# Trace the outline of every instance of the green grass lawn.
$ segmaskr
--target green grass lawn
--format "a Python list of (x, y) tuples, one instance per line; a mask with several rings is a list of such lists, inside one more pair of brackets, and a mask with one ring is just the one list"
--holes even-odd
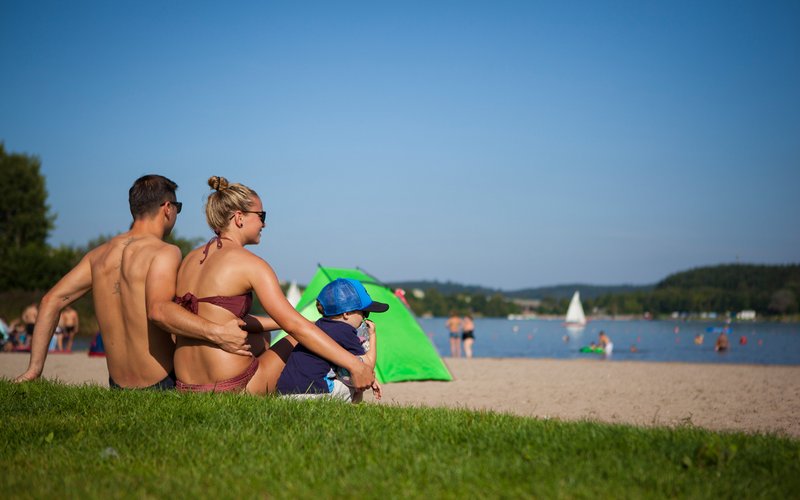
[(4, 467), (0, 480), (0, 498), (175, 497), (233, 498), (364, 497), (368, 498), (423, 497), (445, 498), (490, 497), (730, 497), (797, 498), (800, 493), (800, 441), (772, 436), (716, 433), (689, 427), (674, 429), (645, 429), (627, 426), (538, 420), (485, 412), (300, 401), (230, 395), (206, 395), (108, 390), (96, 387), (73, 387), (42, 381), (17, 386), (0, 380), (0, 458)]

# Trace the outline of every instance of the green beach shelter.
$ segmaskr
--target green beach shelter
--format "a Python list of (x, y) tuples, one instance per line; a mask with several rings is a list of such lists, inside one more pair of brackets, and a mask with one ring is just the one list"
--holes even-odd
[(431, 342), (410, 311), (392, 290), (364, 272), (357, 269), (339, 269), (320, 266), (317, 272), (302, 295), (296, 307), (301, 314), (312, 322), (321, 317), (316, 308), (316, 297), (325, 285), (338, 278), (349, 278), (358, 280), (362, 283), (372, 299), (389, 305), (389, 310), (383, 313), (375, 313), (368, 318), (376, 324), (378, 351), (376, 373), (378, 381), (382, 383), (421, 380), (434, 380), (451, 381), (452, 377)]

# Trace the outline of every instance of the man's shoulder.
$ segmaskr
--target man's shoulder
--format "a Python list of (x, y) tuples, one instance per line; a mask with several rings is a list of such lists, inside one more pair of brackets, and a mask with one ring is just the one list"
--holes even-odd
[(121, 235), (121, 237), (115, 244), (121, 246), (125, 251), (143, 252), (156, 254), (162, 252), (175, 252), (180, 253), (180, 249), (175, 245), (167, 242), (162, 239), (150, 234), (127, 234)]

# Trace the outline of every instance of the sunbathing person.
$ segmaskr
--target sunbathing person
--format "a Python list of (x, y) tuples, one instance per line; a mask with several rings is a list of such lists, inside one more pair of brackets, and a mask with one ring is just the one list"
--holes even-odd
[[(246, 321), (254, 357), (241, 356), (224, 351), (205, 341), (178, 337), (175, 355), (175, 366), (178, 390), (199, 392), (246, 391), (255, 395), (274, 392), (277, 381), (295, 344), (299, 341), (310, 350), (351, 372), (354, 385), (361, 390), (371, 387), (374, 377), (372, 368), (342, 348), (313, 324), (304, 318), (289, 304), (281, 290), (277, 277), (268, 263), (248, 250), (244, 246), (259, 243), (266, 220), (262, 202), (256, 192), (241, 184), (229, 184), (225, 178), (211, 177), (208, 182), (214, 191), (208, 198), (206, 205), (207, 222), (216, 235), (206, 244), (190, 252), (183, 261), (178, 274), (176, 302), (212, 322), (222, 322), (238, 316)], [(271, 318), (261, 318), (249, 315), (253, 290)], [(268, 349), (269, 336), (263, 333), (280, 328), (290, 334)]]
[(130, 230), (114, 237), (92, 250), (43, 297), (36, 318), (28, 369), (14, 380), (21, 382), (35, 379), (41, 376), (51, 340), (63, 310), (80, 297), (91, 290), (98, 323), (105, 346), (110, 388), (145, 388), (174, 389), (173, 361), (174, 343), (171, 335), (189, 335), (217, 343), (232, 352), (249, 354), (244, 343), (246, 336), (235, 319), (219, 324), (212, 323), (187, 312), (172, 302), (181, 254), (179, 248), (162, 241), (173, 229), (182, 206), (176, 199), (177, 184), (161, 175), (145, 175), (136, 180), (129, 191), (129, 207), (134, 220)]

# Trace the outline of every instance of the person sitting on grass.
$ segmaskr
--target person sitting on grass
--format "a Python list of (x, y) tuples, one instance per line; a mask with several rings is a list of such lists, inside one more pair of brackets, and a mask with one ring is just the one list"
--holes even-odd
[[(351, 353), (358, 356), (370, 367), (374, 367), (377, 359), (376, 331), (375, 324), (367, 319), (371, 312), (381, 313), (388, 310), (388, 304), (373, 301), (359, 280), (339, 278), (326, 285), (320, 292), (317, 299), (317, 310), (324, 316), (317, 321), (316, 325), (342, 347)], [(277, 390), (279, 394), (302, 398), (328, 397), (354, 402), (360, 402), (364, 393), (357, 390), (349, 380), (349, 373), (344, 369), (310, 351), (301, 345), (297, 345), (293, 350), (277, 383)], [(379, 383), (375, 382), (371, 386), (377, 399), (381, 398), (381, 389)], [(368, 342), (361, 340), (368, 337)]]
[[(243, 392), (260, 395), (274, 392), (276, 383), (294, 346), (299, 342), (309, 349), (351, 370), (354, 385), (362, 389), (370, 388), (374, 380), (373, 366), (367, 366), (302, 316), (286, 300), (272, 267), (263, 259), (245, 247), (260, 243), (266, 217), (261, 199), (254, 190), (239, 183), (230, 184), (224, 177), (213, 176), (207, 180), (213, 191), (206, 201), (206, 219), (216, 236), (184, 257), (178, 273), (175, 301), (191, 312), (210, 321), (222, 322), (240, 317), (246, 324), (252, 357), (229, 353), (204, 340), (178, 337), (174, 360), (178, 391), (187, 392)], [(249, 315), (254, 292), (269, 318)], [(267, 332), (283, 329), (288, 335), (270, 346)]]
[[(205, 339), (232, 353), (251, 355), (245, 347), (246, 335), (236, 318), (217, 325), (188, 312), (173, 302), (176, 275), (181, 259), (181, 249), (164, 241), (176, 224), (182, 205), (176, 198), (177, 184), (162, 175), (149, 174), (138, 178), (129, 189), (128, 198), (133, 222), (129, 231), (120, 234), (86, 253), (79, 263), (55, 284), (42, 298), (36, 316), (22, 317), (31, 338), (29, 368), (14, 381), (23, 382), (38, 379), (42, 374), (50, 343), (63, 310), (91, 290), (98, 325), (103, 334), (110, 388), (170, 390), (174, 388), (173, 357), (175, 346), (172, 335)], [(37, 308), (31, 306), (25, 311)]]

